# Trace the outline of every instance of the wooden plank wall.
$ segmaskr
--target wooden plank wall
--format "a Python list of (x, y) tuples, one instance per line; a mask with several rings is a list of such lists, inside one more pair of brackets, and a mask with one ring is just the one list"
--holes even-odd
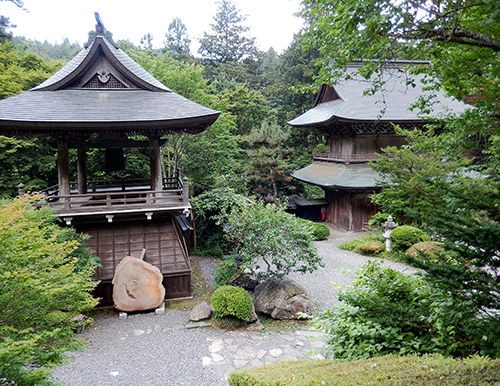
[(326, 212), (326, 220), (342, 229), (349, 231), (361, 231), (365, 228), (368, 221), (379, 209), (370, 201), (369, 194), (354, 194), (346, 192), (327, 190), (325, 192), (325, 196), (328, 202), (328, 206)]

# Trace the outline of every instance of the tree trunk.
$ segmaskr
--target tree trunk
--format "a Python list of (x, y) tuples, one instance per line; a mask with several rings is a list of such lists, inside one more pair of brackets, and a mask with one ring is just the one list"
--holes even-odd
[(115, 272), (112, 283), (113, 285), (113, 299), (116, 309), (127, 312), (147, 310), (156, 308), (160, 306), (164, 300), (165, 296), (165, 289), (162, 284), (163, 276), (158, 268), (138, 258), (127, 256), (116, 266)]

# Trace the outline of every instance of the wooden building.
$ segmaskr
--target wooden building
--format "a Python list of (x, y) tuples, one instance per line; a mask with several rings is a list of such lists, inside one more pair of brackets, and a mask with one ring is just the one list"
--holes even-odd
[[(417, 76), (414, 83), (408, 83), (407, 70), (408, 66), (428, 64), (397, 61), (386, 66), (381, 77), (384, 84), (383, 89), (374, 93), (368, 92), (372, 86), (371, 82), (356, 74), (361, 63), (352, 63), (348, 68), (348, 77), (334, 86), (322, 85), (314, 107), (287, 123), (295, 127), (318, 128), (329, 136), (329, 152), (313, 154), (313, 164), (292, 173), (293, 177), (304, 182), (319, 186), (325, 191), (325, 198), (328, 203), (326, 210), (326, 220), (343, 229), (350, 231), (360, 231), (365, 227), (367, 222), (378, 210), (369, 196), (380, 189), (378, 185), (381, 177), (368, 165), (368, 161), (376, 161), (378, 153), (387, 146), (401, 146), (405, 140), (394, 133), (393, 123), (407, 129), (422, 128), (430, 121), (423, 119), (418, 109), (410, 110), (411, 106), (422, 96), (428, 96), (431, 92), (424, 89), (423, 76)], [(437, 115), (447, 109), (454, 111), (462, 111), (467, 107), (463, 103), (445, 96), (442, 92), (435, 92), (433, 115)]]
[[(218, 117), (219, 112), (193, 102), (173, 92), (142, 68), (118, 47), (96, 13), (96, 30), (89, 33), (89, 39), (80, 53), (57, 73), (35, 88), (0, 102), (0, 135), (40, 137), (50, 138), (57, 144), (59, 185), (48, 190), (46, 203), (51, 205), (66, 224), (91, 235), (88, 244), (100, 259), (101, 267), (96, 270), (96, 278), (101, 281), (96, 294), (104, 299), (102, 304), (111, 304), (112, 280), (115, 266), (127, 255), (139, 257), (142, 250), (146, 249), (145, 260), (160, 268), (163, 275), (167, 299), (191, 296), (191, 267), (184, 235), (189, 226), (185, 219), (191, 209), (188, 197), (188, 181), (179, 175), (172, 178), (163, 178), (160, 151), (163, 136), (167, 134), (196, 134), (208, 129)], [(94, 148), (106, 149), (107, 158), (111, 165), (125, 167), (120, 156), (123, 149), (129, 147), (144, 147), (149, 149), (150, 167), (150, 178), (146, 180), (87, 181), (87, 150)], [(78, 181), (70, 182), (70, 149), (76, 149)]]

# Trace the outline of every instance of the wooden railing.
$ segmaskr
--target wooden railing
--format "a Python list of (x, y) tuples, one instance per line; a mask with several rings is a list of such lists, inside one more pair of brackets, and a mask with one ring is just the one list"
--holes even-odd
[(57, 185), (41, 192), (45, 199), (37, 205), (50, 205), (59, 216), (106, 214), (133, 212), (143, 212), (174, 209), (179, 211), (190, 207), (188, 182), (186, 178), (182, 181), (178, 178), (171, 178), (164, 181), (165, 189), (153, 191), (149, 189), (149, 185), (144, 185), (148, 180), (92, 181), (90, 192), (86, 194), (59, 195)]
[(372, 154), (350, 154), (352, 155), (344, 154), (317, 153), (313, 153), (313, 160), (329, 162), (335, 162), (348, 164), (351, 163), (365, 163), (369, 161), (375, 161), (379, 159), (378, 155)]

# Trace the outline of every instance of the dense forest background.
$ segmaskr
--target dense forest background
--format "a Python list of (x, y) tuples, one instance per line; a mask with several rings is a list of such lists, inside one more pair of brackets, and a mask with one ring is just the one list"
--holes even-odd
[[(210, 32), (206, 31), (200, 39), (198, 53), (192, 53), (190, 35), (181, 19), (175, 18), (166, 26), (162, 49), (153, 49), (153, 36), (146, 32), (138, 46), (126, 40), (116, 41), (122, 49), (148, 71), (173, 91), (223, 113), (210, 130), (197, 136), (181, 135), (167, 136), (162, 151), (166, 175), (173, 175), (179, 170), (191, 180), (192, 194), (197, 195), (214, 188), (229, 187), (242, 194), (280, 203), (286, 198), (295, 195), (311, 197), (322, 196), (322, 190), (304, 185), (290, 177), (291, 172), (310, 163), (314, 147), (324, 142), (320, 133), (292, 128), (286, 123), (312, 106), (315, 97), (314, 78), (319, 71), (315, 64), (320, 57), (316, 48), (305, 49), (303, 39), (306, 32), (298, 33), (285, 51), (279, 55), (272, 47), (266, 53), (259, 50), (243, 15), (229, 0), (220, 1)], [(0, 38), (0, 100), (29, 89), (42, 82), (75, 56), (83, 48), (67, 39), (57, 44), (30, 40), (16, 35), (8, 18), (2, 15)], [(57, 183), (55, 149), (44, 139), (17, 139), (0, 137), (0, 168), (4, 171), (0, 180), (0, 196), (7, 197), (17, 194), (17, 184), (24, 183), (28, 190), (39, 190)], [(106, 172), (104, 168), (104, 150), (94, 148), (89, 155), (89, 180), (148, 177), (149, 171), (147, 149), (124, 149), (126, 160), (126, 171)]]

